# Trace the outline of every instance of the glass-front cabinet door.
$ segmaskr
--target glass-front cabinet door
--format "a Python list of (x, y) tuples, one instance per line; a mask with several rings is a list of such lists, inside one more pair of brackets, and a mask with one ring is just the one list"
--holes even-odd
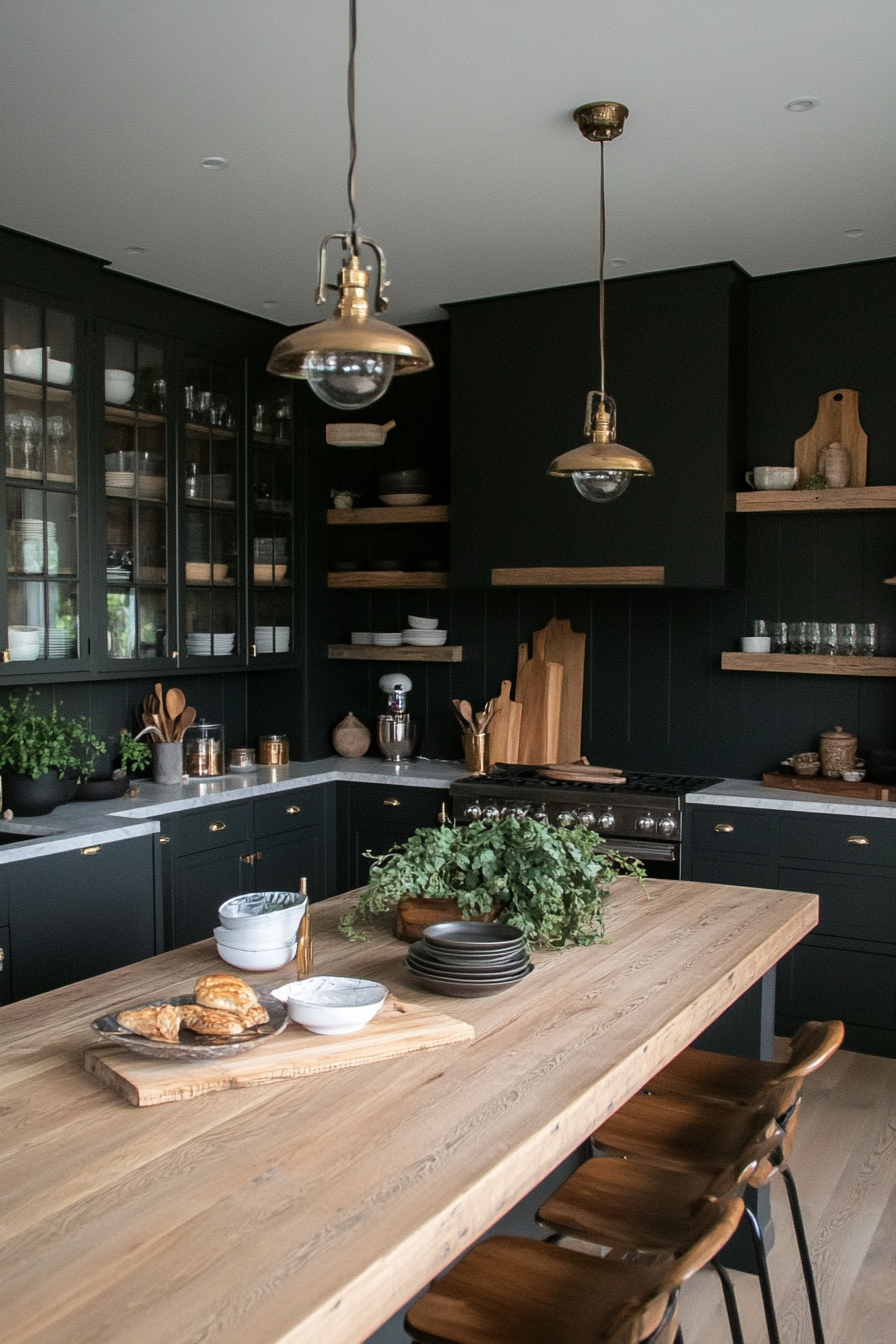
[(258, 388), (250, 416), (249, 486), (250, 490), (249, 517), (252, 552), (251, 566), (252, 620), (254, 655), (263, 660), (290, 653), (294, 648), (294, 576), (293, 461), (292, 392), (282, 379), (267, 379)]
[(167, 369), (164, 349), (151, 341), (109, 332), (103, 337), (103, 434), (104, 524), (101, 530), (99, 563), (104, 569), (106, 632), (99, 662), (120, 668), (122, 662), (165, 661), (175, 652), (172, 589), (169, 511), (171, 454), (167, 450)]
[(24, 665), (21, 669), (5, 668), (7, 675), (27, 673), (48, 674), (78, 669), (88, 655), (84, 603), (85, 590), (79, 544), (78, 453), (79, 416), (76, 389), (76, 315), (36, 302), (7, 298), (3, 302), (4, 414), (5, 448), (4, 498), (6, 530), (6, 584), (3, 592), (4, 620), (3, 663)]
[(233, 365), (192, 356), (184, 362), (180, 395), (184, 424), (180, 493), (183, 510), (182, 528), (184, 601), (184, 641), (180, 651), (181, 661), (243, 662), (246, 651), (242, 640), (240, 524), (240, 404), (238, 371)]

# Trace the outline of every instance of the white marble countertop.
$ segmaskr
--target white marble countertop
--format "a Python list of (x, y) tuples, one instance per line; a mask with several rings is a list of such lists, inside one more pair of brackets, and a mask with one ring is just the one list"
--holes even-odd
[(690, 804), (790, 811), (864, 817), (896, 820), (896, 801), (887, 802), (862, 799), (854, 800), (835, 795), (814, 794), (767, 787), (758, 781), (726, 779), (717, 784), (687, 795), (685, 801)]
[(235, 802), (298, 787), (335, 782), (351, 782), (441, 789), (467, 773), (463, 763), (420, 759), (396, 763), (377, 758), (348, 759), (333, 757), (311, 762), (295, 762), (283, 767), (260, 767), (251, 774), (229, 774), (223, 777), (174, 787), (158, 786), (150, 780), (137, 782), (138, 795), (101, 802), (65, 804), (46, 816), (0, 821), (0, 832), (25, 833), (35, 838), (0, 845), (0, 865), (52, 853), (154, 833), (159, 830), (158, 817), (204, 807), (219, 801)]

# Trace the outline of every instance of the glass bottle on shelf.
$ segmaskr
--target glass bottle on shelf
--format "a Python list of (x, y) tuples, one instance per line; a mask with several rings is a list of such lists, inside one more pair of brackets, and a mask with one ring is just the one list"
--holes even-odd
[(239, 573), (240, 565), (238, 495), (239, 467), (239, 410), (238, 381), (235, 369), (219, 362), (195, 358), (188, 361), (181, 394), (185, 421), (184, 472), (181, 485), (184, 517), (185, 652), (188, 657), (232, 658), (239, 653), (240, 609)]
[(113, 660), (141, 660), (165, 658), (169, 654), (170, 618), (168, 547), (168, 489), (166, 447), (166, 384), (164, 350), (126, 335), (108, 333), (104, 345), (104, 465), (105, 495), (106, 655)]
[(290, 652), (294, 646), (294, 598), (293, 471), (292, 396), (284, 395), (282, 380), (266, 379), (258, 391), (254, 409), (250, 442), (250, 479), (253, 496), (250, 507), (250, 530), (253, 548), (252, 563), (254, 611), (254, 641), (256, 656), (262, 657)]
[(51, 659), (80, 658), (77, 469), (77, 401), (75, 389), (75, 322), (73, 314), (17, 299), (5, 299), (3, 309), (4, 406), (7, 557), (5, 661), (33, 663)]

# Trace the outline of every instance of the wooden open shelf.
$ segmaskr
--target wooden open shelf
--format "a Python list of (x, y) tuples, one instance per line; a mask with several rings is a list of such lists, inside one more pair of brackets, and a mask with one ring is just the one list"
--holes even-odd
[(463, 647), (446, 645), (431, 647), (412, 645), (387, 646), (344, 644), (330, 644), (328, 648), (328, 658), (332, 660), (376, 661), (399, 661), (458, 663), (462, 661)]
[(501, 569), (491, 569), (491, 586), (662, 586), (665, 581), (664, 566), (603, 566), (599, 567), (548, 567)]
[(421, 506), (391, 506), (345, 509), (327, 509), (327, 523), (331, 525), (366, 525), (408, 523), (448, 523), (450, 515), (449, 505), (423, 505)]
[(126, 406), (122, 406), (106, 404), (104, 417), (106, 422), (129, 425), (164, 426), (166, 421), (163, 415), (131, 409)]
[(722, 669), (755, 672), (773, 672), (870, 677), (896, 677), (896, 658), (891, 657), (731, 652), (722, 653)]
[(736, 511), (745, 513), (879, 510), (896, 508), (896, 485), (851, 487), (818, 491), (799, 490), (785, 491), (757, 491), (739, 492), (736, 496)]
[(448, 588), (449, 584), (448, 572), (358, 571), (329, 573), (327, 584), (328, 588), (357, 589), (392, 588), (423, 589)]

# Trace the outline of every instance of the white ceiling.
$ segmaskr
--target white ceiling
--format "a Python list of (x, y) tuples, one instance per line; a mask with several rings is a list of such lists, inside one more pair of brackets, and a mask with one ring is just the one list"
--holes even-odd
[[(594, 279), (596, 274), (598, 149), (581, 138), (569, 113), (581, 102), (614, 97), (632, 109), (624, 136), (607, 149), (610, 257), (626, 259), (613, 275), (736, 259), (751, 275), (895, 255), (896, 3), (884, 0), (359, 0), (359, 225), (386, 249), (392, 281), (392, 321), (440, 317), (439, 302)], [(113, 268), (291, 324), (320, 318), (312, 300), (317, 249), (324, 233), (345, 229), (347, 0), (0, 0), (0, 223), (109, 259)], [(785, 112), (784, 103), (806, 95), (821, 101), (814, 112)], [(231, 166), (215, 173), (199, 166), (206, 155), (224, 155)]]

